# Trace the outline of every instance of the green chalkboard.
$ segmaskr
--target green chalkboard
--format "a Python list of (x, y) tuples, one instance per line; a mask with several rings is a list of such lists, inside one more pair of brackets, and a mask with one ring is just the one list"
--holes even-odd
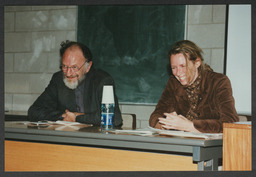
[(93, 60), (95, 68), (100, 68), (111, 74), (115, 81), (116, 85), (116, 90), (119, 102), (126, 103), (133, 103), (152, 104), (157, 103), (169, 77), (167, 66), (169, 65), (168, 52), (172, 44), (177, 41), (184, 39), (185, 23), (185, 5), (165, 5), (151, 6), (137, 5), (131, 6), (78, 6), (78, 27), (77, 40), (85, 44), (91, 49), (93, 56)]

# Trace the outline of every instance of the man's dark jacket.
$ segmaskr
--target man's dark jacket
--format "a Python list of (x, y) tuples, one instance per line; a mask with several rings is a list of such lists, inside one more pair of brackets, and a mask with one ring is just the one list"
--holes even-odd
[[(75, 96), (75, 90), (70, 89), (64, 84), (63, 79), (63, 73), (64, 72), (60, 71), (54, 74), (49, 84), (45, 90), (37, 99), (29, 109), (28, 112), (28, 118), (30, 121), (49, 120), (55, 121), (61, 119), (61, 115), (65, 112), (66, 109), (72, 112), (78, 112), (77, 107)], [(84, 115), (77, 116), (76, 121), (83, 123), (96, 125), (100, 125), (101, 121), (101, 105), (103, 86), (106, 85), (113, 85), (114, 90), (114, 94), (115, 92), (115, 86), (113, 78), (109, 74), (102, 70), (96, 69), (92, 67), (86, 76), (84, 83), (84, 93), (83, 97), (84, 105)], [(115, 107), (114, 126), (122, 126), (122, 119), (116, 94), (115, 95)]]

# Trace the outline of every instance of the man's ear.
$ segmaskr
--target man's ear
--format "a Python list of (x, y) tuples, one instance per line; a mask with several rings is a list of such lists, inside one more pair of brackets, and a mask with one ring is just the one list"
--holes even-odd
[(87, 66), (86, 71), (86, 73), (88, 73), (92, 65), (92, 61), (91, 61), (85, 66)]

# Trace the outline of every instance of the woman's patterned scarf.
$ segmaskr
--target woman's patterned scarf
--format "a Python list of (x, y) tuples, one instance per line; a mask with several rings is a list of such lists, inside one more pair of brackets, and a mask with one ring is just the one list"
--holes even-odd
[(195, 113), (196, 108), (197, 110), (199, 95), (200, 94), (201, 72), (199, 72), (199, 74), (196, 80), (190, 85), (185, 87), (185, 90), (187, 94), (189, 103), (190, 105), (190, 109), (187, 114), (186, 117), (187, 119), (192, 120), (197, 119), (199, 114)]

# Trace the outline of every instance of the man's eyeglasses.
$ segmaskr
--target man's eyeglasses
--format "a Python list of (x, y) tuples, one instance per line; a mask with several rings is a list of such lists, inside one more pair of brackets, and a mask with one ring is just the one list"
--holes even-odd
[(65, 72), (69, 69), (70, 69), (74, 72), (78, 72), (83, 66), (87, 61), (86, 61), (82, 64), (83, 65), (79, 67), (77, 66), (73, 66), (69, 67), (65, 65), (62, 65), (61, 67), (64, 72)]

